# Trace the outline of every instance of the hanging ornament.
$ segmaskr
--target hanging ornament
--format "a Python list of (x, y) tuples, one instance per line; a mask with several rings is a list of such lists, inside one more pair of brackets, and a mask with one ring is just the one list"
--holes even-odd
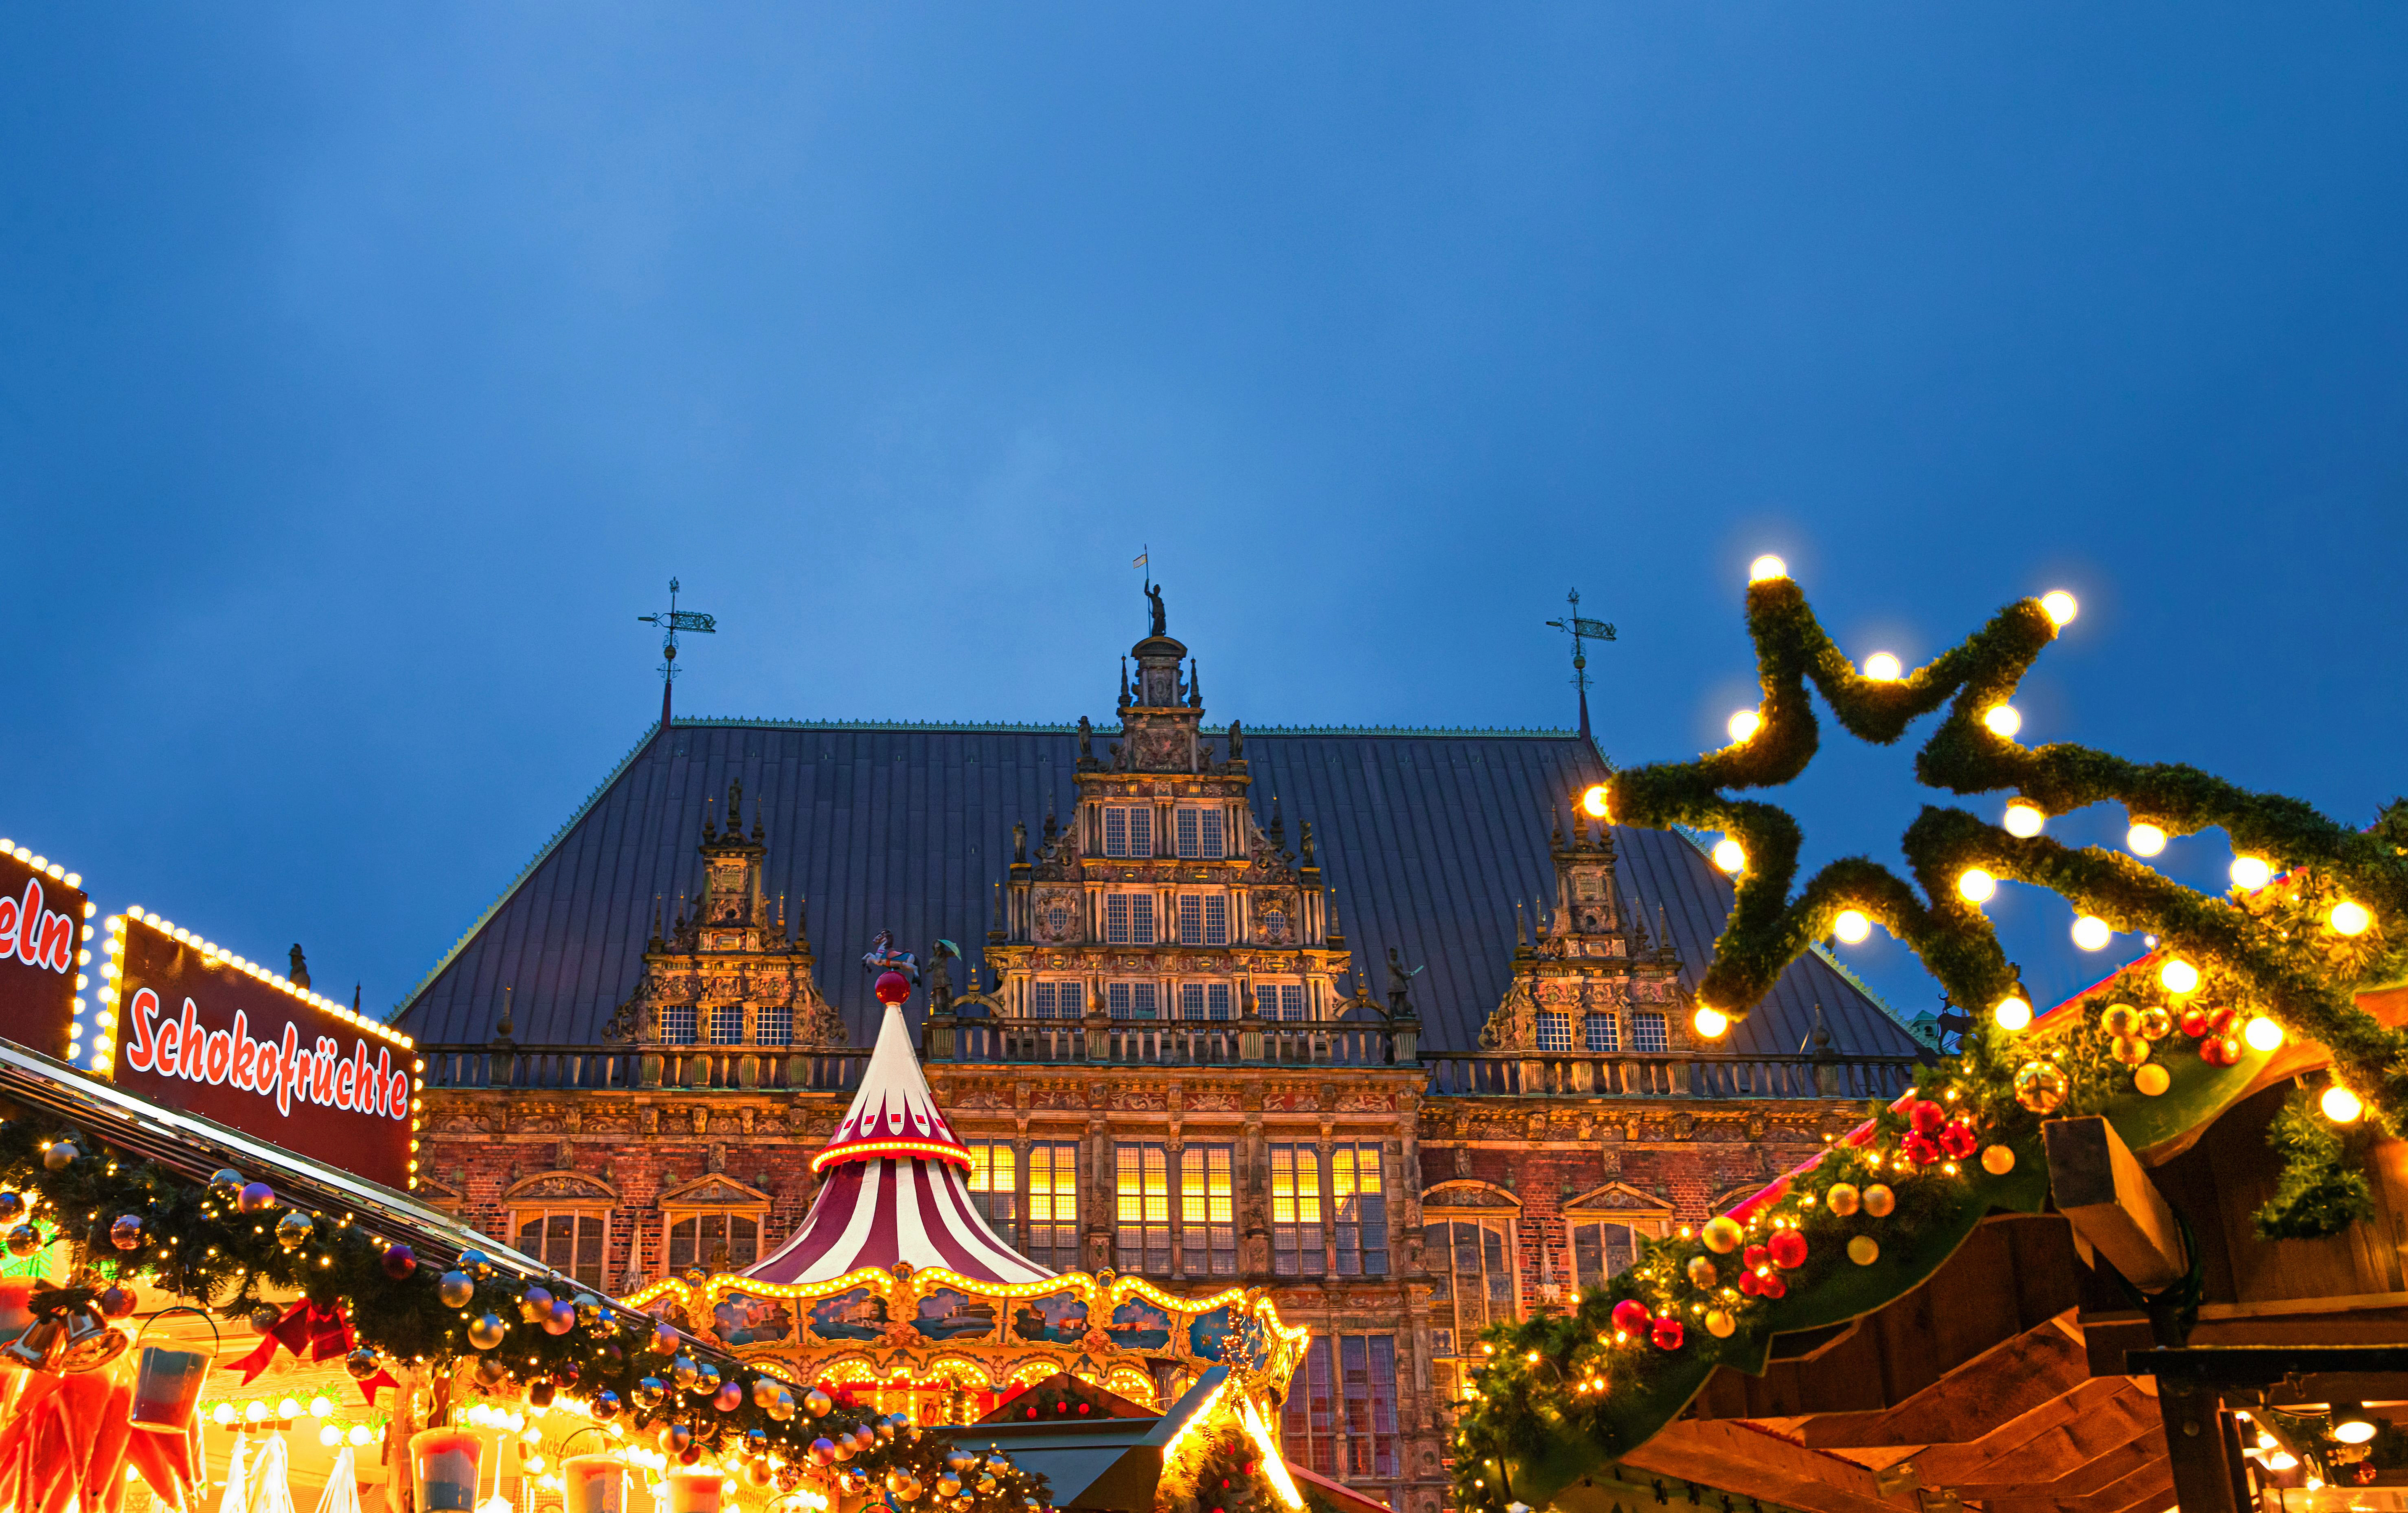
[(1737, 1222), (1727, 1216), (1718, 1215), (1710, 1219), (1702, 1228), (1701, 1237), (1708, 1249), (1717, 1254), (1727, 1254), (1740, 1249), (1744, 1239), (1744, 1232)]
[(824, 1390), (814, 1387), (803, 1396), (802, 1405), (804, 1410), (812, 1420), (824, 1417), (833, 1408), (833, 1399)]
[(112, 1319), (122, 1319), (132, 1316), (137, 1302), (136, 1294), (132, 1288), (121, 1284), (110, 1286), (103, 1291), (98, 1300), (99, 1306), (106, 1317)]
[(294, 1211), (286, 1213), (277, 1223), (274, 1233), (279, 1245), (288, 1253), (296, 1251), (308, 1242), (313, 1233), (314, 1223), (309, 1216)]
[(2133, 1006), (2124, 1003), (2113, 1003), (2103, 1010), (2100, 1017), (2100, 1028), (2112, 1037), (2125, 1037), (2138, 1035), (2141, 1014)]
[(774, 1393), (765, 1410), (771, 1420), (781, 1422), (793, 1420), (798, 1406), (796, 1400), (790, 1390), (781, 1387)]
[(471, 1345), (480, 1349), (490, 1350), (501, 1345), (507, 1332), (506, 1326), (498, 1315), (489, 1312), (480, 1316), (468, 1326), (467, 1336)]
[(364, 1381), (377, 1374), (380, 1368), (378, 1356), (373, 1349), (363, 1347), (350, 1351), (344, 1358), (344, 1370), (354, 1381)]
[(706, 1362), (696, 1365), (695, 1369), (695, 1380), (688, 1385), (695, 1392), (707, 1395), (715, 1393), (720, 1383), (720, 1374), (715, 1364)]
[(1719, 1308), (1711, 1308), (1703, 1315), (1703, 1322), (1709, 1334), (1716, 1338), (1727, 1338), (1736, 1331), (1736, 1320), (1728, 1311)]
[(656, 1325), (649, 1341), (649, 1348), (652, 1352), (665, 1355), (676, 1355), (680, 1349), (680, 1335), (670, 1324), (664, 1322)]
[(889, 1471), (886, 1480), (886, 1486), (889, 1492), (901, 1501), (908, 1502), (917, 1500), (922, 1491), (920, 1480), (906, 1468), (898, 1466)]
[(13, 1192), (0, 1192), (0, 1224), (12, 1224), (22, 1220), (29, 1210), (26, 1201), (20, 1193)]
[(263, 1305), (252, 1309), (248, 1316), (247, 1321), (253, 1332), (263, 1335), (269, 1334), (280, 1320), (282, 1316), (277, 1308), (271, 1306)]
[(1870, 1265), (1879, 1258), (1880, 1249), (1877, 1241), (1869, 1235), (1860, 1235), (1852, 1237), (1847, 1243), (1846, 1253), (1850, 1261), (1859, 1266)]
[(576, 1295), (572, 1301), (572, 1306), (577, 1320), (590, 1328), (595, 1327), (601, 1321), (604, 1310), (600, 1300), (592, 1294), (581, 1292)]
[(655, 1437), (662, 1451), (666, 1454), (681, 1454), (693, 1448), (694, 1435), (692, 1428), (688, 1424), (672, 1422), (662, 1425)]
[(1854, 1184), (1840, 1182), (1828, 1189), (1825, 1198), (1826, 1205), (1834, 1215), (1842, 1218), (1853, 1216), (1859, 1209), (1861, 1194)]
[(1625, 1334), (1637, 1335), (1644, 1331), (1650, 1320), (1649, 1311), (1644, 1305), (1634, 1299), (1625, 1299), (1615, 1304), (1610, 1316), (1615, 1329)]
[(622, 1400), (616, 1392), (604, 1388), (592, 1394), (590, 1405), (592, 1415), (599, 1421), (609, 1421), (616, 1417), (622, 1406)]
[[(809, 1449), (809, 1453), (814, 1463), (824, 1466), (835, 1464), (838, 1460), (837, 1448), (833, 1440), (825, 1436), (821, 1436), (813, 1441)], [(839, 1477), (839, 1484), (843, 1485), (853, 1473), (848, 1472)]]
[(2062, 1067), (2053, 1061), (2037, 1059), (2023, 1063), (2015, 1072), (2013, 1084), (2015, 1098), (2022, 1106), (2035, 1113), (2045, 1115), (2053, 1113), (2062, 1105), (2070, 1091), (2070, 1080)]
[(802, 1469), (791, 1463), (781, 1463), (773, 1468), (773, 1481), (781, 1492), (793, 1492), (802, 1484)]
[(2154, 1042), (2168, 1036), (2173, 1026), (2172, 1016), (2162, 1006), (2152, 1006), (2142, 1010), (2139, 1016), (2136, 1033), (2143, 1039)]
[(553, 1301), (552, 1293), (541, 1286), (528, 1286), (519, 1298), (519, 1308), (523, 1321), (539, 1324), (549, 1318)]
[(473, 1299), (476, 1284), (466, 1272), (454, 1270), (444, 1274), (437, 1284), (438, 1298), (444, 1306), (456, 1309), (467, 1306)]
[(1941, 1132), (1939, 1142), (1943, 1152), (1953, 1159), (1960, 1161), (1971, 1156), (1979, 1146), (1979, 1138), (1971, 1124), (1960, 1120), (1951, 1123)]
[(1776, 1232), (1769, 1240), (1766, 1248), (1772, 1263), (1784, 1270), (1795, 1270), (1803, 1265), (1808, 1258), (1808, 1243), (1801, 1232), (1792, 1229), (1784, 1229)]
[(1981, 1162), (1985, 1171), (1995, 1176), (2005, 1176), (2014, 1169), (2016, 1160), (2014, 1150), (2008, 1146), (2001, 1144), (1993, 1144), (1982, 1149)]
[(638, 1380), (631, 1391), (630, 1399), (638, 1409), (648, 1411), (656, 1408), (666, 1399), (667, 1384), (659, 1377), (646, 1376)]
[(77, 1147), (70, 1141), (63, 1139), (50, 1143), (43, 1152), (43, 1164), (48, 1171), (54, 1173), (63, 1171), (76, 1161), (80, 1153)]
[(1942, 1149), (1931, 1137), (1916, 1132), (1910, 1132), (1901, 1137), (1899, 1149), (1909, 1161), (1917, 1165), (1930, 1165), (1941, 1159)]
[(5, 1242), (6, 1249), (10, 1256), (20, 1259), (31, 1256), (42, 1248), (42, 1239), (38, 1229), (31, 1223), (21, 1223), (8, 1230)]
[(1670, 1318), (1656, 1318), (1650, 1326), (1650, 1340), (1656, 1348), (1669, 1351), (1680, 1349), (1683, 1342), (1684, 1329), (1680, 1321)]
[(1698, 1255), (1690, 1258), (1685, 1266), (1685, 1274), (1691, 1285), (1702, 1289), (1710, 1289), (1718, 1284), (1719, 1275), (1715, 1263), (1709, 1256)]
[(553, 1405), (556, 1395), (556, 1386), (552, 1381), (540, 1378), (527, 1385), (526, 1400), (530, 1406), (538, 1409), (547, 1409)]
[(209, 1198), (222, 1206), (231, 1206), (236, 1203), (245, 1184), (244, 1179), (239, 1172), (232, 1168), (223, 1168), (217, 1171), (209, 1179), (207, 1190)]
[(719, 1413), (727, 1414), (736, 1412), (743, 1406), (744, 1394), (741, 1388), (736, 1382), (723, 1382), (711, 1398), (712, 1406)]
[(495, 1269), (489, 1256), (480, 1250), (471, 1249), (461, 1251), (456, 1263), (457, 1269), (466, 1272), (478, 1281), (490, 1280)]
[(2137, 1035), (2119, 1035), (2111, 1040), (2108, 1051), (2114, 1060), (2125, 1065), (2136, 1066), (2147, 1061), (2150, 1054), (2150, 1043)]
[(1941, 1104), (1928, 1099), (1917, 1101), (1910, 1105), (1907, 1111), (1910, 1127), (1914, 1132), (1928, 1135), (1936, 1133), (1946, 1121), (1946, 1111)]
[(112, 1222), (109, 1231), (110, 1243), (117, 1249), (129, 1251), (140, 1249), (146, 1241), (143, 1219), (137, 1215), (129, 1213), (118, 1216)]
[(489, 1389), (498, 1388), (508, 1375), (507, 1365), (500, 1358), (489, 1355), (479, 1358), (473, 1369), (474, 1377), (480, 1385)]
[(2144, 1095), (2154, 1097), (2163, 1094), (2171, 1087), (2171, 1072), (2163, 1065), (2152, 1063), (2136, 1068), (2133, 1075), (2134, 1088)]
[(239, 1212), (248, 1214), (261, 1212), (275, 1206), (276, 1199), (272, 1187), (264, 1182), (251, 1182), (242, 1187), (236, 1205)]
[(380, 1253), (380, 1263), (386, 1276), (396, 1280), (405, 1279), (413, 1274), (417, 1264), (414, 1252), (408, 1245), (396, 1243), (389, 1246)]
[(1870, 1184), (1864, 1188), (1861, 1195), (1863, 1211), (1872, 1218), (1885, 1218), (1894, 1211), (1896, 1199), (1893, 1190), (1885, 1184)]
[(672, 1359), (669, 1368), (670, 1378), (681, 1390), (694, 1390), (698, 1378), (698, 1369), (695, 1362), (688, 1355), (679, 1354)]
[(547, 1334), (555, 1336), (563, 1336), (574, 1330), (577, 1324), (577, 1315), (573, 1305), (564, 1299), (554, 1302), (541, 1325)]
[[(853, 1468), (846, 1467), (838, 1470), (836, 1475), (835, 1481), (838, 1491), (848, 1497), (858, 1497), (867, 1490), (867, 1478)], [(825, 1464), (831, 1462), (821, 1462)]]

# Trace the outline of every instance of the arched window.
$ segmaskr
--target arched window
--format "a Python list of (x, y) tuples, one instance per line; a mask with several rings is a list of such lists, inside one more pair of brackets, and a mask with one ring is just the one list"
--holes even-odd
[(1492, 1321), (1513, 1320), (1518, 1314), (1510, 1220), (1501, 1216), (1451, 1219), (1430, 1222), (1425, 1228), (1425, 1264), (1432, 1277), (1431, 1322), (1434, 1388), (1451, 1396), (1460, 1379), (1455, 1359), (1477, 1354), (1479, 1335)]
[(739, 1269), (758, 1259), (758, 1222), (752, 1218), (728, 1213), (698, 1213), (674, 1221), (669, 1225), (668, 1265), (673, 1275), (696, 1266), (710, 1272), (722, 1273)]

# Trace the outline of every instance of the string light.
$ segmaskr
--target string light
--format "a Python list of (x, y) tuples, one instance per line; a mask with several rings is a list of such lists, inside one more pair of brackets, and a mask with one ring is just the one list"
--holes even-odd
[(2235, 857), (2229, 867), (2229, 876), (2234, 885), (2245, 891), (2254, 892), (2266, 886), (2272, 880), (2272, 869), (2268, 863), (2258, 857), (2243, 855)]
[(1733, 713), (1727, 722), (1727, 728), (1730, 740), (1734, 743), (1742, 743), (1750, 739), (1763, 725), (1762, 716), (1755, 709), (1742, 709)]
[(1840, 940), (1851, 944), (1862, 943), (1870, 936), (1871, 926), (1870, 919), (1859, 910), (1848, 909), (1841, 912), (1833, 922), (1833, 933)]
[(1996, 894), (1996, 878), (1982, 868), (1967, 868), (1957, 880), (1957, 891), (1965, 900), (1977, 905), (1987, 902)]
[(1711, 856), (1715, 865), (1727, 874), (1738, 874), (1746, 865), (1746, 851), (1736, 839), (1726, 836), (1713, 847)]
[(1888, 651), (1876, 651), (1866, 659), (1862, 670), (1867, 678), (1876, 681), (1894, 681), (1899, 678), (1903, 669), (1899, 659)]
[(2320, 1098), (2320, 1109), (2326, 1118), (2338, 1124), (2354, 1123), (2363, 1113), (2363, 1103), (2349, 1088), (2335, 1082), (2326, 1089)]
[(2167, 835), (2159, 826), (2145, 822), (2136, 822), (2128, 828), (2127, 837), (2127, 846), (2135, 855), (2145, 858), (2155, 857), (2164, 851), (2167, 842)]
[(2009, 805), (2003, 816), (2003, 827), (2012, 835), (2019, 838), (2031, 838), (2041, 834), (2046, 819), (2042, 811), (2027, 801), (2018, 800)]
[(1610, 818), (1610, 805), (1606, 785), (1597, 784), (1587, 788), (1582, 795), (1581, 806), (1590, 817), (1602, 820)]
[(2159, 969), (2159, 982), (2168, 992), (2180, 996), (2195, 991), (2200, 978), (2196, 967), (2185, 961), (2177, 958), (2167, 961)]
[(2249, 1020), (2243, 1033), (2247, 1044), (2254, 1049), (2263, 1053), (2269, 1053), (2280, 1048), (2285, 1041), (2285, 1033), (2281, 1025), (2270, 1017), (2259, 1015)]
[(2345, 936), (2355, 936), (2366, 931), (2372, 923), (2372, 915), (2364, 906), (2349, 900), (2344, 900), (2334, 905), (2329, 914), (2329, 921), (2335, 932)]
[(1749, 569), (1749, 582), (1754, 583), (1783, 579), (1789, 576), (1787, 567), (1783, 559), (1776, 555), (1765, 554), (1754, 560)]
[(2077, 919), (2071, 926), (2071, 938), (2076, 946), (2086, 951), (2096, 951), (2103, 949), (2112, 941), (2113, 932), (2104, 921), (2093, 916), (2085, 915)]
[(2000, 704), (1990, 707), (1983, 716), (1984, 723), (1990, 732), (2001, 738), (2012, 738), (2019, 733), (2021, 725), (2021, 716), (2011, 705)]
[(2041, 600), (2042, 609), (2055, 625), (2061, 628), (2073, 621), (2079, 612), (2078, 603), (2074, 595), (2063, 590), (2057, 590), (2045, 593)]
[(2011, 995), (2000, 1000), (1992, 1012), (1994, 1019), (2000, 1028), (2012, 1033), (2023, 1031), (2031, 1022), (2032, 1013), (2029, 1004), (2019, 996)]
[(1729, 1021), (1725, 1014), (1700, 1003), (1693, 1015), (1693, 1027), (1698, 1035), (1709, 1040), (1720, 1038), (1728, 1029)]

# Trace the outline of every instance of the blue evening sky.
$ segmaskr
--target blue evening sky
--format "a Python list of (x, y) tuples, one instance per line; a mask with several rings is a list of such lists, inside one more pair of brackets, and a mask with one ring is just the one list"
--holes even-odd
[[(2027, 735), (2200, 764), (2361, 822), (2401, 790), (2408, 253), (2408, 12), (2384, 7), (2134, 6), (481, 6), (15, 7), (0, 19), (0, 555), (12, 626), (0, 724), (0, 832), (83, 871), (106, 908), (137, 901), (257, 958), (306, 941), (321, 987), (394, 1004), (640, 735), (659, 706), (649, 611), (674, 573), (724, 630), (689, 641), (682, 711), (781, 717), (1057, 721), (1111, 714), (1119, 651), (1143, 629), (1133, 554), (1147, 545), (1218, 718), (1254, 723), (1570, 724), (1569, 650), (1544, 624), (1572, 585), (1622, 638), (1595, 655), (1599, 739), (1623, 763), (1694, 753), (1752, 693), (1739, 604), (1748, 559), (1783, 552), (1850, 649), (1929, 656), (2014, 595), (2069, 586), (2085, 612), (2026, 688)], [(1894, 857), (1918, 733), (1893, 751), (1838, 739), (1794, 793), (1815, 863), (1856, 849)], [(2104, 966), (2066, 949), (2063, 906), (2011, 889), (1994, 910), (2043, 998)], [(1934, 990), (1879, 938), (1847, 953), (1910, 1013)], [(2169, 864), (2214, 882), (2225, 855), (2212, 836), (2176, 844)], [(2106, 815), (2054, 833), (2118, 835)]]

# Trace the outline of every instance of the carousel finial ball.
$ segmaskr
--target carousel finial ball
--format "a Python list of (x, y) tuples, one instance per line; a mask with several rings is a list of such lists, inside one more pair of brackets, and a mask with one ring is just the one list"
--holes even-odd
[(881, 974), (874, 983), (874, 993), (882, 1003), (890, 1006), (899, 1006), (909, 998), (910, 992), (910, 982), (900, 972), (889, 970)]

